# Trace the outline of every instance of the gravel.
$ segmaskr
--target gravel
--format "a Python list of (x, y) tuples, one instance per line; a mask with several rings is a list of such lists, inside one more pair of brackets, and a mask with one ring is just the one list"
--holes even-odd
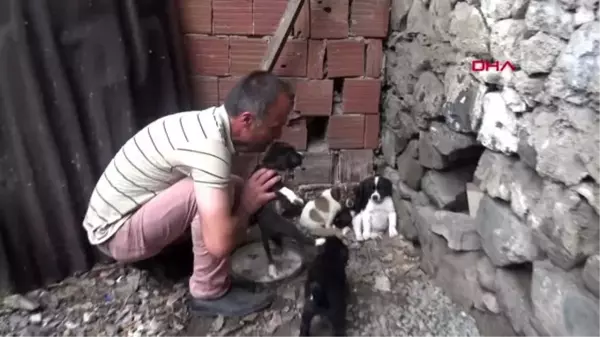
[[(185, 306), (186, 282), (161, 282), (149, 272), (122, 265), (97, 265), (91, 272), (69, 278), (60, 283), (22, 295), (13, 295), (4, 299), (0, 305), (0, 336), (17, 336), (114, 335), (138, 336), (147, 335), (192, 335), (213, 336), (236, 335), (298, 335), (299, 320), (303, 305), (302, 290), (303, 274), (276, 287), (279, 296), (268, 310), (239, 319), (190, 317)], [(347, 238), (351, 253), (348, 274), (353, 289), (347, 313), (349, 335), (378, 335), (382, 336), (405, 335), (432, 336), (436, 335), (479, 336), (474, 319), (451, 301), (419, 268), (419, 251), (409, 242), (397, 237), (392, 239), (386, 238), (359, 243)], [(322, 322), (314, 322), (314, 333), (326, 335), (330, 333)]]

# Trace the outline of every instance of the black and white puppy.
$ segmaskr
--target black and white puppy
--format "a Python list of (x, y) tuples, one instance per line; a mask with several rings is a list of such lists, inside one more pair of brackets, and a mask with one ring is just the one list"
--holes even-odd
[[(279, 141), (276, 141), (272, 143), (264, 154), (260, 163), (255, 167), (254, 172), (261, 168), (266, 168), (286, 173), (286, 176), (293, 177), (293, 171), (301, 166), (303, 162), (303, 155), (297, 151), (293, 146), (287, 143)], [(273, 186), (271, 190), (276, 192), (277, 196), (277, 200), (287, 202), (293, 205), (300, 206), (304, 206), (304, 200), (286, 186), (282, 179)]]
[(304, 288), (305, 303), (301, 317), (300, 332), (300, 336), (309, 336), (312, 319), (317, 315), (324, 317), (328, 320), (332, 327), (334, 336), (346, 336), (346, 308), (349, 289), (345, 270), (349, 259), (349, 251), (347, 247), (340, 238), (333, 236), (328, 236), (324, 238), (317, 239), (317, 255), (308, 268), (308, 273)]
[(382, 232), (387, 229), (390, 237), (398, 236), (397, 225), (397, 217), (395, 208), (392, 197), (393, 185), (389, 179), (379, 175), (375, 175), (365, 179), (359, 183), (355, 190), (356, 195), (354, 204), (352, 225), (357, 240), (360, 241), (380, 237)]
[(348, 207), (342, 207), (342, 208), (339, 213), (338, 213), (334, 219), (333, 224), (334, 226), (342, 231), (342, 235), (346, 235), (351, 229), (351, 228), (353, 217), (352, 215), (353, 213), (352, 209)]
[(352, 190), (345, 185), (334, 186), (323, 191), (314, 199), (306, 202), (302, 210), (299, 220), (300, 225), (308, 229), (321, 228), (330, 228), (334, 226), (342, 230), (344, 235), (349, 231), (349, 226), (341, 225), (344, 223), (336, 220), (340, 212), (344, 211), (344, 216), (349, 215), (348, 210), (353, 206), (354, 198), (352, 194)]
[[(277, 197), (258, 210), (250, 219), (251, 224), (258, 224), (261, 234), (261, 239), (268, 261), (268, 274), (275, 279), (278, 275), (277, 269), (270, 248), (269, 241), (273, 242), (278, 249), (282, 249), (282, 240), (284, 236), (292, 239), (300, 244), (315, 245), (315, 240), (306, 236), (290, 221), (283, 216), (283, 212), (291, 207), (301, 207), (305, 202), (290, 189), (284, 185), (284, 181), (280, 181), (270, 190), (276, 192)], [(274, 142), (267, 150), (263, 157), (262, 161), (256, 167), (253, 172), (261, 168), (266, 168), (290, 173), (296, 168), (302, 165), (303, 158), (301, 154), (295, 150), (293, 146), (283, 142)]]

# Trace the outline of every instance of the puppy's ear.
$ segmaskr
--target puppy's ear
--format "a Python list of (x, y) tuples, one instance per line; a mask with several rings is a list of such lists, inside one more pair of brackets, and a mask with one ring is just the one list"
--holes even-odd
[(294, 169), (302, 165), (303, 161), (303, 157), (301, 153), (292, 148), (286, 156), (288, 164), (289, 169)]
[(359, 212), (360, 210), (364, 205), (366, 199), (364, 197), (364, 191), (363, 184), (361, 181), (361, 183), (355, 186), (353, 190), (354, 194), (354, 206), (352, 207), (354, 211)]
[(333, 186), (330, 190), (330, 193), (332, 197), (335, 201), (340, 202), (342, 191), (341, 193), (341, 188), (337, 186)]
[(381, 188), (383, 195), (383, 197), (387, 197), (392, 196), (393, 192), (393, 184), (390, 179), (381, 176), (378, 184), (381, 184)]
[(262, 156), (261, 162), (264, 166), (269, 167), (276, 159), (276, 152), (274, 147), (272, 143), (264, 152)]

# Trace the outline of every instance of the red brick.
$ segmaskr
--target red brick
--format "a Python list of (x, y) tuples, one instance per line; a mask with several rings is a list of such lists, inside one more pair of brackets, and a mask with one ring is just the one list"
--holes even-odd
[(385, 38), (387, 35), (389, 22), (390, 0), (362, 0), (358, 1), (352, 1), (350, 12), (351, 23), (350, 26), (350, 33), (355, 36), (370, 37)]
[(366, 53), (365, 74), (368, 77), (377, 78), (381, 76), (382, 65), (384, 56), (383, 51), (382, 40), (378, 39), (371, 39), (367, 41)]
[(244, 153), (239, 153), (235, 154), (232, 158), (232, 171), (231, 173), (239, 176), (243, 178), (248, 178), (258, 163), (259, 154), (257, 153), (242, 152)]
[(260, 38), (230, 37), (230, 52), (229, 56), (231, 64), (230, 69), (230, 73), (233, 75), (245, 75), (252, 71), (256, 70), (259, 68), (267, 46), (267, 41)]
[(301, 77), (305, 77), (307, 70), (307, 54), (308, 44), (306, 40), (295, 39), (297, 40), (287, 40), (272, 72), (280, 76)]
[(302, 151), (306, 150), (307, 146), (307, 131), (306, 120), (302, 119), (299, 119), (292, 122), (287, 126), (283, 129), (281, 137), (279, 139), (290, 144), (296, 148), (296, 150)]
[(205, 36), (192, 34), (186, 34), (184, 39), (190, 63), (191, 71), (193, 75), (208, 75), (221, 76), (228, 75), (229, 71), (229, 43), (228, 38), (224, 37)]
[(310, 1), (305, 1), (299, 14), (294, 25), (293, 32), (293, 36), (297, 38), (310, 38)]
[(310, 34), (311, 38), (323, 39), (324, 38), (346, 38), (349, 33), (348, 18), (349, 4), (349, 0), (310, 0)]
[(277, 28), (284, 12), (287, 6), (287, 0), (254, 0), (252, 14), (254, 26), (254, 35), (273, 35)]
[(344, 113), (352, 113), (375, 114), (379, 114), (379, 107), (381, 91), (381, 80), (377, 79), (345, 79), (344, 81), (342, 99), (342, 107)]
[(179, 8), (181, 28), (182, 33), (203, 33), (210, 34), (212, 31), (212, 1), (196, 0), (179, 0)]
[(332, 114), (333, 96), (333, 80), (307, 80), (305, 81), (298, 81), (296, 89), (296, 94), (294, 110), (299, 111), (304, 116), (328, 116)]
[(239, 80), (242, 77), (223, 77), (218, 79), (218, 98), (219, 104), (223, 104), (226, 97), (229, 92), (233, 87)]
[(327, 52), (327, 77), (331, 78), (338, 77), (351, 77), (364, 75), (365, 61), (365, 46), (362, 41), (354, 40), (335, 40), (333, 41), (327, 41), (326, 54)]
[(327, 130), (327, 141), (330, 149), (356, 149), (363, 148), (364, 144), (365, 115), (332, 115), (329, 119)]
[(372, 115), (366, 115), (365, 118), (364, 144), (364, 148), (369, 149), (374, 149), (378, 148), (379, 144), (380, 114)]
[(191, 80), (193, 91), (193, 109), (204, 109), (213, 106), (218, 105), (218, 82), (217, 77), (199, 76), (193, 76)]
[(307, 72), (307, 77), (313, 79), (322, 79), (324, 75), (324, 64), (325, 60), (326, 44), (324, 40), (314, 40), (310, 39), (308, 43)]
[(253, 32), (252, 0), (212, 0), (213, 16), (213, 34), (230, 34), (251, 35)]

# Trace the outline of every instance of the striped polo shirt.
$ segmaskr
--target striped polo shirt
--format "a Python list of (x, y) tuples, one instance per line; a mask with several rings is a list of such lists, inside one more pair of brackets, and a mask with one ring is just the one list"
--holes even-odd
[(190, 111), (173, 114), (163, 117), (146, 126), (125, 143), (108, 165), (93, 190), (83, 224), (91, 244), (95, 245), (107, 241), (138, 208), (159, 193), (185, 177), (190, 177), (199, 185), (221, 188), (228, 186), (231, 167), (231, 158), (235, 151), (232, 143), (229, 118), (223, 105), (200, 111)]

